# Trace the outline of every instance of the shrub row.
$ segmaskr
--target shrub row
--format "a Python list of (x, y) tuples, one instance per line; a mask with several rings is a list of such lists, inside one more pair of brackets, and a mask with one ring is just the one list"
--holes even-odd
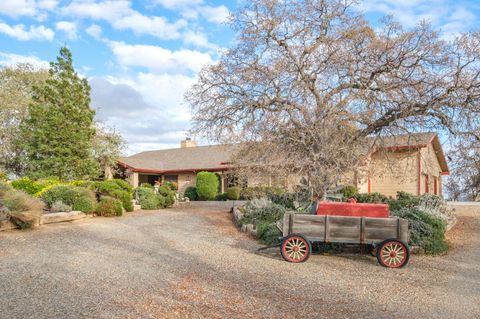
[(158, 194), (155, 194), (154, 188), (146, 187), (140, 187), (136, 189), (137, 195), (141, 208), (147, 210), (151, 210), (169, 207), (173, 205), (175, 201), (175, 191), (172, 190), (173, 185), (163, 185), (159, 187)]

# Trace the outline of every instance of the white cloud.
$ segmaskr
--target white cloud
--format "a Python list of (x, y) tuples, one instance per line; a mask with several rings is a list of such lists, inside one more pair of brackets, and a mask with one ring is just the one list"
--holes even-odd
[(98, 2), (88, 1), (72, 2), (61, 10), (63, 14), (79, 18), (87, 18), (99, 20), (104, 20), (108, 22), (115, 28), (121, 30), (131, 30), (136, 34), (140, 35), (145, 34), (151, 35), (163, 39), (175, 39), (180, 37), (179, 30), (186, 26), (186, 21), (181, 19), (173, 23), (169, 22), (165, 17), (155, 16), (146, 16), (132, 9), (129, 1), (122, 0), (114, 1), (110, 0)]
[(405, 0), (401, 1), (393, 0), (365, 0), (358, 5), (359, 9), (364, 12), (374, 12), (392, 16), (396, 20), (406, 27), (413, 27), (421, 21), (426, 20), (433, 24), (436, 28), (440, 28), (443, 32), (443, 37), (450, 38), (461, 32), (467, 31), (475, 24), (475, 17), (471, 12), (471, 8), (475, 3), (452, 2), (445, 0), (433, 0), (429, 1), (417, 0)]
[(222, 23), (226, 21), (229, 15), (229, 11), (227, 7), (223, 5), (218, 6), (214, 6), (206, 5), (204, 0), (155, 0), (154, 2), (159, 5), (171, 10), (179, 11), (185, 18), (194, 20), (201, 16), (209, 22), (214, 23)]
[(142, 73), (137, 76), (120, 78), (111, 77), (105, 78), (94, 78), (89, 80), (92, 90), (92, 105), (97, 111), (97, 119), (120, 132), (127, 141), (129, 148), (129, 153), (133, 153), (153, 149), (178, 147), (179, 141), (184, 138), (189, 126), (190, 113), (186, 107), (182, 106), (181, 99), (187, 87), (195, 80), (184, 76), (157, 75)]
[(177, 73), (186, 72), (198, 72), (203, 66), (212, 62), (212, 60), (209, 54), (197, 51), (184, 49), (173, 51), (158, 46), (146, 45), (132, 45), (119, 42), (110, 41), (109, 44), (120, 66), (125, 67), (141, 67), (158, 72), (173, 72)]
[(215, 7), (209, 6), (203, 6), (199, 8), (200, 15), (208, 21), (214, 23), (222, 23), (226, 22), (228, 18), (230, 13), (227, 7), (223, 5)]
[(176, 39), (180, 37), (180, 32), (178, 31), (187, 25), (186, 21), (182, 19), (170, 24), (166, 18), (157, 16), (149, 17), (143, 15), (137, 12), (132, 12), (132, 13), (112, 22), (112, 25), (116, 28), (121, 30), (128, 29), (132, 30), (137, 35), (148, 34), (163, 39)]
[(22, 24), (18, 24), (14, 26), (11, 26), (4, 23), (0, 23), (0, 33), (3, 33), (9, 36), (21, 41), (36, 40), (43, 40), (52, 41), (54, 36), (54, 31), (42, 25), (38, 26), (30, 26), (29, 29), (25, 29), (25, 26)]
[(192, 30), (187, 30), (183, 35), (183, 39), (185, 44), (189, 44), (193, 45), (197, 47), (210, 48), (208, 49), (218, 50), (219, 48), (218, 46), (214, 44), (209, 42), (207, 35), (201, 32), (196, 32)]
[(96, 39), (100, 39), (102, 34), (102, 28), (99, 26), (95, 24), (89, 26), (85, 31), (91, 36)]
[(31, 55), (27, 56), (10, 53), (2, 52), (0, 52), (0, 66), (14, 66), (14, 65), (26, 63), (31, 65), (37, 68), (48, 69), (50, 64), (46, 61), (44, 61), (35, 56)]
[(73, 40), (77, 38), (77, 27), (76, 23), (67, 21), (61, 21), (56, 23), (56, 29), (63, 32), (68, 38), (69, 39)]
[(0, 3), (0, 14), (15, 18), (23, 16), (37, 17), (41, 17), (45, 15), (45, 10), (50, 11), (56, 8), (58, 1), (54, 0), (2, 0)]

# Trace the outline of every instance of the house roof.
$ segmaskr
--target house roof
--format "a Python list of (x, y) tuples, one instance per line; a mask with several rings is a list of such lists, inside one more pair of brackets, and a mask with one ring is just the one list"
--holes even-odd
[(238, 145), (232, 144), (225, 144), (223, 145), (216, 145), (189, 147), (173, 149), (159, 150), (142, 152), (128, 157), (121, 158), (119, 162), (134, 171), (143, 172), (156, 172), (160, 173), (169, 172), (189, 171), (212, 170), (226, 170), (229, 168), (228, 164), (232, 155), (236, 152)]
[[(215, 171), (221, 171), (230, 169), (228, 164), (232, 161), (231, 157), (235, 154), (239, 147), (238, 144), (225, 144), (219, 145), (200, 146), (142, 152), (128, 157), (124, 157), (119, 160), (119, 164), (136, 172), (151, 173), (163, 173), (189, 171), (200, 171), (204, 170)], [(432, 143), (443, 172), (448, 173), (448, 166), (440, 143), (436, 133), (416, 133), (409, 135), (409, 134), (384, 137), (377, 137), (372, 140), (376, 149), (382, 148), (391, 151), (396, 151), (422, 148), (427, 146)]]

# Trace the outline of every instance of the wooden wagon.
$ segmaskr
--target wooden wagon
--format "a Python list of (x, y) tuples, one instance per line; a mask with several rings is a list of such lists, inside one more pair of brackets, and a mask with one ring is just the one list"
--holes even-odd
[(408, 246), (408, 220), (394, 217), (380, 218), (370, 217), (313, 215), (286, 213), (281, 226), (283, 235), (281, 247), (282, 257), (287, 261), (296, 263), (305, 261), (310, 257), (313, 242), (359, 244), (374, 248), (376, 257), (381, 265), (390, 268), (399, 268), (407, 265), (410, 253)]

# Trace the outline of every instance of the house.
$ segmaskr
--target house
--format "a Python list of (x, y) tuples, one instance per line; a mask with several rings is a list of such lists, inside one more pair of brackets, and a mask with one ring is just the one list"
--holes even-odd
[[(403, 191), (418, 195), (426, 193), (442, 195), (442, 176), (450, 174), (447, 164), (437, 133), (418, 133), (411, 135), (401, 135), (389, 137), (374, 141), (374, 146), (366, 158), (365, 165), (357, 171), (346, 175), (345, 184), (354, 185), (362, 192), (367, 193), (378, 192), (388, 196), (396, 196), (397, 191)], [(234, 144), (199, 146), (192, 140), (188, 138), (180, 143), (180, 148), (163, 150), (146, 151), (120, 159), (119, 166), (123, 168), (130, 183), (135, 187), (143, 183), (153, 183), (157, 180), (164, 182), (170, 181), (178, 183), (179, 191), (183, 192), (188, 186), (195, 186), (196, 174), (201, 171), (210, 171), (218, 174), (220, 182), (220, 192), (224, 192), (226, 188), (235, 184), (235, 177), (231, 172), (231, 158), (239, 146)], [(275, 182), (270, 176), (260, 181), (247, 180), (249, 186), (260, 185), (272, 186)], [(287, 187), (295, 185), (282, 185)]]

